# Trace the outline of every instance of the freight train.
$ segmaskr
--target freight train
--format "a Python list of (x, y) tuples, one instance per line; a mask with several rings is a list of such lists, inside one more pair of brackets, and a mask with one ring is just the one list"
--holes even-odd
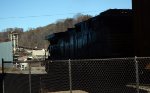
[(110, 9), (105, 11), (94, 17), (82, 22), (75, 24), (75, 28), (70, 28), (65, 32), (55, 33), (48, 36), (47, 35), (47, 39), (50, 43), (49, 47), (48, 48), (50, 54), (49, 59), (53, 60), (70, 59), (87, 59), (108, 58), (125, 57), (129, 57), (134, 56), (134, 46), (133, 39), (134, 41), (133, 30), (133, 25), (132, 21), (133, 17), (133, 11), (129, 9)]

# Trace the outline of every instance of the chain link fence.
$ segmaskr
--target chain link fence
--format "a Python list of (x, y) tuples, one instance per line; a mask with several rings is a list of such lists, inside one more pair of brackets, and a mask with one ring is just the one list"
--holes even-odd
[(28, 64), (28, 66), (23, 68), (22, 69), (20, 65), (13, 64), (13, 66), (13, 67), (6, 68), (5, 66), (8, 64), (12, 64), (12, 63), (3, 60), (3, 65), (1, 69), (2, 74), (1, 75), (1, 79), (0, 83), (1, 83), (0, 93), (149, 93), (150, 91), (150, 57), (133, 57), (131, 58), (119, 58), (99, 59), (95, 59), (67, 60), (49, 60), (38, 62), (31, 61), (29, 62), (22, 62)]

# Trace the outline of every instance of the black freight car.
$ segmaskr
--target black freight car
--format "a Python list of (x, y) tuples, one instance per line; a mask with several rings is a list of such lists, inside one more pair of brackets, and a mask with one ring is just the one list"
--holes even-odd
[(49, 59), (85, 59), (100, 58), (125, 57), (129, 57), (134, 56), (134, 48), (133, 39), (134, 39), (132, 27), (132, 21), (133, 17), (132, 10), (126, 9), (112, 9), (105, 11), (99, 15), (90, 19), (86, 21), (81, 22), (75, 25), (75, 28), (69, 29), (65, 32), (57, 33), (50, 35), (46, 38), (50, 41), (49, 50), (50, 55)]

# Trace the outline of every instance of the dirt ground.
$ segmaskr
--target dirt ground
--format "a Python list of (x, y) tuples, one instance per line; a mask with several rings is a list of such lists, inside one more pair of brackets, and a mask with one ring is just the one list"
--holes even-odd
[[(88, 92), (80, 90), (73, 90), (72, 93), (88, 93)], [(70, 93), (70, 91), (59, 91), (57, 92), (47, 92), (50, 93)]]
[[(23, 70), (18, 69), (20, 68), (5, 68), (4, 71), (5, 73), (9, 73), (20, 74), (29, 74), (29, 69)], [(31, 67), (31, 74), (47, 74), (46, 70), (45, 72), (45, 67)], [(0, 66), (0, 73), (2, 73), (2, 68)]]

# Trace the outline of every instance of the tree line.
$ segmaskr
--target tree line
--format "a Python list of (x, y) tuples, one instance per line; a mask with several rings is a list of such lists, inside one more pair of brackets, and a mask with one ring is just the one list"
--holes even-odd
[(67, 31), (68, 28), (73, 28), (75, 24), (86, 20), (92, 17), (93, 16), (87, 15), (78, 14), (76, 15), (72, 18), (68, 18), (60, 20), (59, 20), (55, 23), (50, 24), (46, 26), (34, 28), (29, 29), (26, 31), (23, 30), (23, 28), (9, 28), (5, 29), (1, 32), (0, 33), (0, 42), (4, 42), (9, 41), (9, 40), (8, 36), (10, 32), (15, 32), (19, 34), (19, 46), (23, 46), (33, 48), (37, 47), (38, 48), (47, 48), (49, 44), (45, 39), (46, 36), (54, 33)]

